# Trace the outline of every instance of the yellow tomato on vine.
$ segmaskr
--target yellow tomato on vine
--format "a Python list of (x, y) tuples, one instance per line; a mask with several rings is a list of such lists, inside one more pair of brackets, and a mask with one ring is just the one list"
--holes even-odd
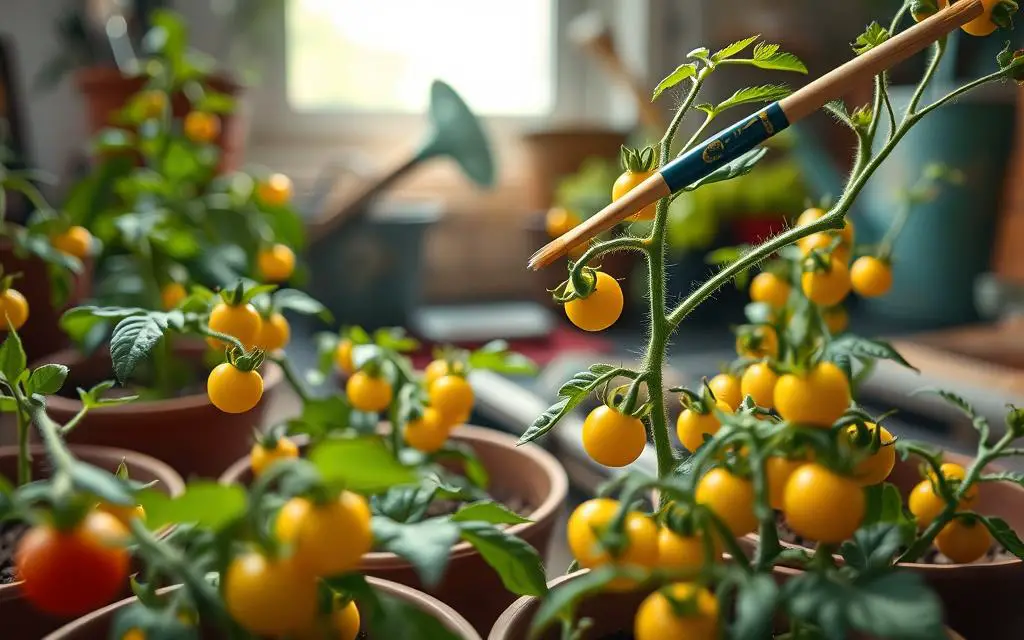
[(597, 271), (595, 288), (588, 296), (571, 300), (565, 303), (564, 308), (569, 319), (575, 326), (586, 331), (594, 332), (606, 329), (616, 322), (620, 316), (624, 307), (624, 297), (619, 283), (611, 276), (603, 272)]
[(23, 327), (29, 316), (29, 304), (23, 295), (17, 290), (9, 288), (0, 293), (0, 330), (18, 330)]

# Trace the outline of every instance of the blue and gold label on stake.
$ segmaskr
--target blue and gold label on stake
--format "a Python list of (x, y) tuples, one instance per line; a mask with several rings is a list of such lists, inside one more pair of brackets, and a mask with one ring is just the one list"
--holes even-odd
[(742, 155), (789, 126), (788, 118), (776, 102), (719, 133), (714, 137), (699, 144), (686, 154), (671, 162), (661, 169), (661, 174), (673, 193), (693, 183)]

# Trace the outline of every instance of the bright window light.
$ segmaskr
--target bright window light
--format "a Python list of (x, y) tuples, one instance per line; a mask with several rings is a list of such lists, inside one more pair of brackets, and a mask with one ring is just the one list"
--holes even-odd
[(288, 0), (286, 19), (287, 65), (287, 96), (292, 109), (301, 112), (421, 112), (426, 108), (430, 82), (437, 77), (452, 85), (477, 113), (492, 115), (535, 116), (548, 114), (553, 108), (554, 75), (553, 26), (555, 0), (518, 0), (509, 3), (490, 0)]

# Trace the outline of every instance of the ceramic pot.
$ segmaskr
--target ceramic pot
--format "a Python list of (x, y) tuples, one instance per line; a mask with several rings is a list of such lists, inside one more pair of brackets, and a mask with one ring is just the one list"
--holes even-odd
[[(87, 67), (75, 71), (75, 82), (86, 103), (88, 134), (94, 135), (111, 125), (112, 117), (126, 105), (133, 95), (142, 89), (145, 82), (143, 78), (123, 76), (117, 69), (105, 67)], [(235, 113), (220, 115), (221, 129), (215, 144), (221, 148), (222, 154), (219, 167), (220, 172), (230, 172), (238, 169), (244, 161), (245, 128), (237, 108)], [(209, 84), (215, 91), (226, 94), (238, 99), (243, 91), (242, 87), (228, 78), (215, 76), (209, 79)], [(176, 118), (182, 118), (189, 112), (190, 104), (182, 92), (173, 96), (172, 105), (173, 113)]]
[[(1024, 612), (1019, 605), (1024, 597), (1024, 563), (1016, 558), (994, 562), (983, 562), (968, 564), (938, 564), (908, 563), (901, 565), (920, 574), (942, 599), (948, 625), (968, 638), (982, 638), (986, 640), (1011, 640), (1019, 637), (1020, 629), (1024, 627)], [(1024, 487), (1010, 482), (993, 482), (982, 485), (975, 509), (979, 514), (1001, 517), (1018, 533), (1024, 533)], [(899, 489), (905, 503), (912, 489), (921, 479), (918, 459), (898, 460), (888, 480)], [(968, 467), (973, 462), (969, 457), (946, 452), (943, 459)], [(757, 543), (758, 537), (752, 534), (740, 541), (749, 550)], [(784, 542), (783, 546), (795, 546)]]
[[(566, 502), (568, 483), (564, 470), (553, 456), (538, 446), (516, 446), (517, 440), (509, 435), (489, 429), (463, 425), (452, 433), (453, 440), (472, 448), (490, 476), (492, 493), (501, 496), (516, 496), (532, 510), (526, 515), (533, 521), (508, 527), (508, 532), (520, 538), (535, 548), (543, 558), (547, 553), (555, 525)], [(459, 542), (453, 547), (446, 573), (439, 585), (431, 589), (424, 588), (411, 564), (393, 553), (372, 552), (364, 556), (359, 570), (366, 574), (422, 589), (464, 614), (478, 631), (485, 634), (499, 614), (516, 598), (503, 586), (499, 577), (468, 542)], [(230, 468), (220, 479), (225, 483), (248, 483), (251, 479), (249, 458), (245, 457)]]
[[(430, 596), (403, 585), (370, 577), (367, 581), (377, 592), (403, 601), (436, 619), (449, 631), (461, 640), (480, 640), (480, 636), (462, 616), (450, 607)], [(42, 640), (105, 640), (109, 638), (114, 617), (120, 610), (135, 603), (137, 599), (132, 597), (113, 604), (74, 621), (46, 636)], [(201, 637), (206, 639), (227, 637), (214, 631), (204, 630)], [(367, 640), (373, 640), (373, 635), (366, 635)], [(179, 587), (170, 587), (163, 592)]]
[[(189, 395), (154, 401), (139, 401), (117, 406), (91, 410), (67, 438), (68, 442), (109, 446), (122, 446), (163, 460), (184, 477), (197, 476), (215, 478), (251, 449), (254, 429), (261, 427), (265, 409), (283, 379), (280, 367), (267, 361), (261, 369), (264, 381), (264, 394), (259, 404), (247, 413), (226, 414), (213, 405), (205, 392), (205, 380), (201, 385), (201, 390)], [(87, 387), (114, 377), (109, 352), (101, 351), (88, 358), (75, 350), (65, 350), (49, 356), (41, 361), (67, 365), (72, 370), (64, 388)], [(81, 401), (62, 396), (50, 396), (46, 402), (50, 415), (59, 422), (66, 422), (81, 409)], [(176, 357), (199, 364), (206, 349), (202, 342), (179, 342), (174, 345)]]
[[(79, 445), (71, 445), (72, 454), (78, 459), (113, 473), (123, 459), (126, 463), (131, 477), (142, 482), (158, 481), (157, 488), (173, 496), (179, 495), (185, 490), (182, 478), (166, 464), (147, 455), (124, 449)], [(26, 601), (19, 581), (0, 585), (0, 619), (2, 624), (4, 640), (37, 640), (66, 622), (66, 619), (39, 612)], [(18, 451), (16, 446), (2, 446), (0, 450), (0, 476), (13, 480), (17, 475), (17, 463)], [(42, 445), (33, 445), (30, 450), (33, 457), (33, 478), (45, 477), (48, 471), (46, 467), (47, 460)], [(130, 595), (129, 585), (125, 583), (123, 595)]]
[[(4, 239), (0, 241), (0, 263), (5, 273), (21, 273), (21, 277), (15, 280), (13, 287), (24, 295), (29, 306), (29, 319), (18, 333), (29, 361), (67, 347), (70, 341), (59, 326), (59, 319), (64, 310), (77, 305), (91, 295), (93, 270), (93, 260), (89, 258), (83, 261), (83, 271), (79, 274), (72, 274), (71, 287), (68, 298), (62, 308), (54, 308), (51, 283), (48, 272), (48, 265), (36, 256), (18, 257), (10, 240)], [(7, 332), (0, 332), (0, 336), (5, 337)]]
[[(582, 603), (578, 610), (578, 617), (590, 618), (594, 624), (585, 635), (590, 638), (621, 637), (617, 634), (629, 634), (622, 637), (632, 637), (636, 611), (650, 590), (627, 592), (601, 592)], [(529, 630), (541, 601), (534, 597), (521, 597), (503, 612), (489, 633), (488, 640), (530, 640)], [(780, 584), (799, 571), (782, 567), (775, 567), (773, 575)], [(584, 575), (587, 571), (583, 570), (556, 579), (548, 583), (550, 589)], [(559, 636), (558, 629), (554, 627), (537, 637), (541, 640), (557, 640)], [(954, 632), (948, 631), (949, 640), (964, 640)], [(873, 640), (869, 637), (856, 636), (857, 640)]]

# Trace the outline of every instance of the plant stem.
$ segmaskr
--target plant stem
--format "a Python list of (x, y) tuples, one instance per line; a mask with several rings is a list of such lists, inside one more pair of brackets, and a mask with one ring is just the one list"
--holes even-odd
[(268, 356), (268, 359), (276, 364), (281, 368), (284, 375), (289, 384), (298, 396), (304, 405), (310, 401), (311, 397), (292, 366), (290, 360), (285, 356)]
[(603, 242), (594, 244), (585, 251), (576, 262), (580, 267), (587, 265), (599, 256), (616, 251), (629, 250), (634, 250), (643, 251), (646, 245), (643, 239), (631, 236), (623, 236)]
[(700, 138), (699, 138), (711, 123), (715, 119), (713, 115), (708, 114), (703, 122), (686, 143), (680, 151), (680, 154), (684, 153), (692, 147)]
[(991, 81), (1002, 79), (1006, 77), (1007, 72), (1003, 70), (999, 70), (970, 82), (958, 88), (943, 96), (927, 106), (912, 114), (906, 119), (915, 121), (920, 119), (933, 110), (970, 91)]
[(16, 408), (17, 426), (18, 454), (18, 460), (17, 481), (19, 486), (25, 485), (31, 481), (32, 474), (31, 469), (31, 463), (32, 459), (29, 449), (29, 428), (30, 420), (20, 405)]
[(397, 460), (401, 452), (402, 440), (402, 425), (399, 425), (398, 418), (398, 412), (397, 403), (393, 402), (389, 410), (389, 418), (391, 425), (390, 438), (393, 454)]
[(84, 404), (83, 407), (66, 423), (60, 428), (60, 433), (63, 437), (70, 433), (73, 429), (77, 427), (82, 418), (88, 413), (88, 409)]
[(906, 109), (905, 119), (911, 117), (914, 113), (922, 97), (924, 92), (938, 68), (946, 48), (945, 43), (945, 38), (935, 43), (935, 49), (925, 73), (911, 98)]

